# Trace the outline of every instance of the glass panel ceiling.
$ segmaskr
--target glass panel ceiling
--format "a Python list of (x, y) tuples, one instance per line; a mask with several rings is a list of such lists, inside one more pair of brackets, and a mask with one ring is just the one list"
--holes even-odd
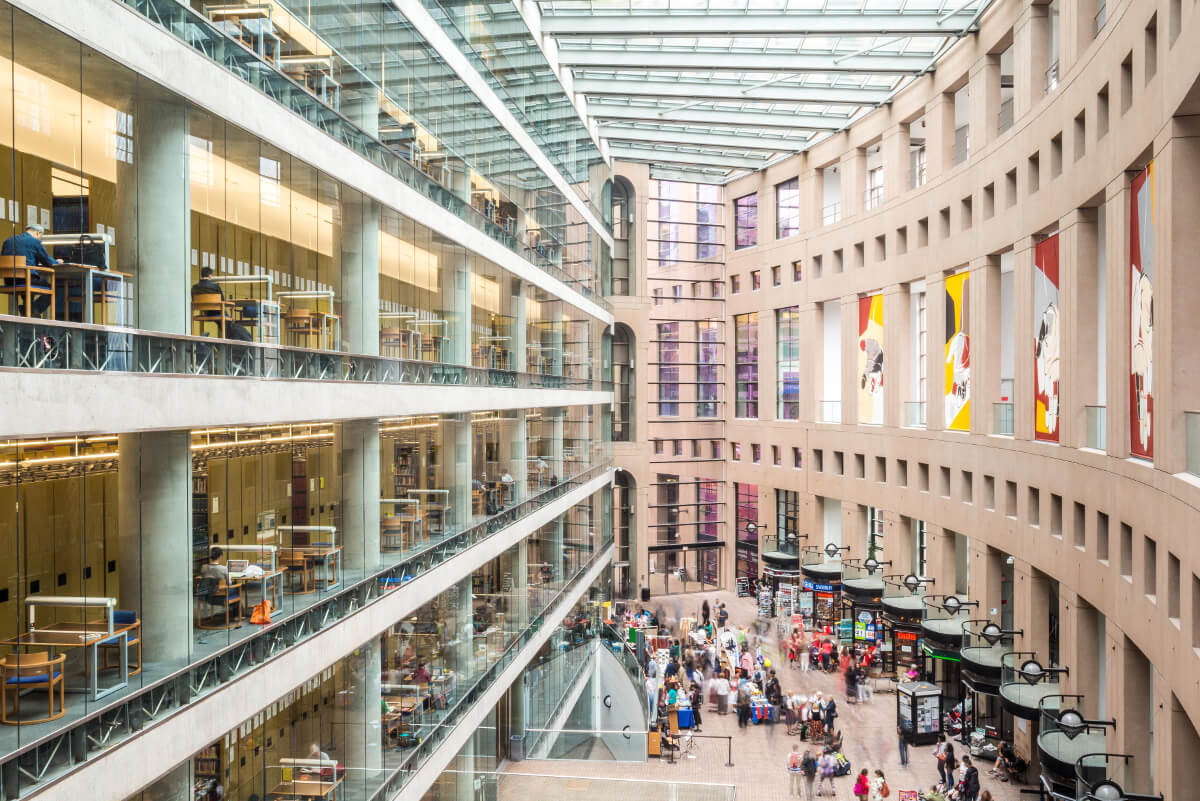
[(571, 72), (575, 91), (586, 97), (586, 110), (615, 157), (653, 162), (731, 175), (808, 147), (878, 106), (918, 75), (928, 70), (956, 39), (974, 30), (987, 0), (735, 0), (538, 0), (543, 32), (554, 37), (560, 69)]

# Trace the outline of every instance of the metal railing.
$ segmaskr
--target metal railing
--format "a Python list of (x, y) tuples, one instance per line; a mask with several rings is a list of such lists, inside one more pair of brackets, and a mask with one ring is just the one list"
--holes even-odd
[[(161, 679), (129, 691), (57, 730), (34, 740), (0, 757), (0, 774), (3, 778), (3, 798), (17, 798), (36, 792), (46, 782), (61, 776), (123, 741), (139, 734), (146, 726), (170, 716), (320, 632), (505, 529), (539, 509), (559, 499), (611, 468), (598, 464), (499, 513), (410, 552), (401, 559), (345, 586), (292, 615), (283, 616), (204, 658), (170, 671)], [(597, 554), (607, 551), (609, 538), (605, 538)]]
[(117, 0), (153, 23), (163, 28), (182, 42), (256, 88), (312, 125), (411, 187), (510, 250), (521, 254), (542, 270), (576, 289), (607, 310), (612, 311), (611, 304), (585, 284), (584, 279), (569, 274), (550, 259), (523, 245), (515, 234), (477, 210), (468, 202), (427, 175), (402, 154), (366, 132), (262, 57), (228, 36), (203, 15), (177, 0)]
[(1044, 80), (1044, 88), (1046, 93), (1050, 93), (1056, 89), (1058, 85), (1059, 75), (1059, 65), (1057, 60), (1050, 64), (1045, 73)]
[(1200, 476), (1200, 411), (1185, 411), (1185, 436), (1186, 472), (1196, 476)]
[(912, 428), (924, 428), (926, 425), (926, 402), (922, 401), (915, 402), (904, 402), (904, 426)]
[(1002, 102), (997, 117), (997, 130), (1000, 135), (1012, 127), (1014, 120), (1014, 101), (1010, 98), (1009, 100)]
[(1086, 447), (1091, 449), (1106, 451), (1106, 406), (1085, 406), (1086, 426)]
[(611, 382), (433, 362), (388, 358), (180, 334), (167, 334), (133, 329), (44, 320), (0, 314), (0, 368), (9, 368), (277, 379), (344, 381), (368, 383), (461, 385), (520, 388), (611, 389)]
[(1014, 432), (1014, 404), (1010, 402), (992, 403), (992, 416), (993, 420), (992, 433), (996, 435), (1013, 436)]
[(871, 210), (881, 206), (884, 200), (884, 186), (880, 185), (868, 188), (864, 193), (864, 210)]
[(823, 216), (822, 214), (823, 225), (831, 225), (841, 221), (841, 209), (840, 202), (836, 202), (823, 207)]

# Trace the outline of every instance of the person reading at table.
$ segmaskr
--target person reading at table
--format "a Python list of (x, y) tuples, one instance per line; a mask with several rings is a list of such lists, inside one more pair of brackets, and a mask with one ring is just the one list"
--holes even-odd
[[(30, 223), (23, 232), (7, 238), (0, 247), (0, 255), (24, 257), (26, 266), (40, 266), (51, 267), (60, 263), (50, 256), (41, 241), (45, 229), (40, 224)], [(32, 314), (40, 315), (49, 307), (51, 300), (50, 295), (40, 295), (32, 300)], [(49, 288), (50, 283), (34, 271), (29, 275), (33, 286)], [(18, 282), (13, 279), (7, 279), (6, 284), (11, 286)]]
[(201, 578), (211, 578), (227, 584), (229, 576), (228, 568), (219, 562), (223, 556), (223, 550), (217, 546), (210, 549), (209, 562), (202, 567), (200, 574)]
[[(223, 303), (225, 298), (222, 288), (217, 282), (212, 280), (213, 270), (208, 267), (203, 267), (200, 273), (200, 279), (191, 288), (190, 293), (192, 298), (201, 295), (218, 295)], [(240, 324), (227, 319), (225, 323), (225, 330), (227, 338), (242, 341), (254, 341), (248, 329)], [(206, 316), (219, 318), (223, 312), (214, 311), (206, 312)]]
[(431, 675), (424, 662), (418, 664), (417, 668), (412, 675), (412, 682), (418, 685), (429, 684), (431, 677)]

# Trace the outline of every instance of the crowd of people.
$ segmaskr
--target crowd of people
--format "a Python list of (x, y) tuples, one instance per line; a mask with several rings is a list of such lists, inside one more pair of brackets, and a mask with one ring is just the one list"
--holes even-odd
[[(837, 725), (838, 703), (832, 693), (801, 691), (802, 679), (786, 692), (780, 676), (763, 650), (763, 629), (729, 626), (729, 611), (722, 602), (713, 606), (705, 599), (694, 619), (683, 613), (679, 639), (669, 639), (669, 648), (647, 653), (645, 662), (647, 701), (666, 747), (678, 744), (667, 721), (671, 710), (691, 707), (695, 732), (700, 732), (702, 708), (706, 699), (717, 714), (735, 714), (739, 729), (747, 729), (753, 724), (784, 725), (788, 736), (796, 738), (786, 761), (791, 795), (811, 801), (826, 794), (835, 797), (834, 778), (854, 774), (849, 760), (843, 752), (844, 735)], [(796, 626), (779, 641), (779, 652), (796, 670), (842, 673), (848, 703), (870, 704), (873, 700), (871, 676), (878, 659), (876, 643), (843, 646), (829, 632), (808, 634), (802, 626)], [(992, 801), (991, 792), (980, 787), (980, 772), (968, 755), (956, 759), (953, 742), (943, 736), (934, 750), (938, 780), (927, 796), (955, 801)], [(883, 801), (894, 796), (882, 768), (860, 768), (853, 776), (853, 794), (857, 801)], [(627, 624), (659, 627), (659, 619), (644, 609), (626, 614)], [(989, 773), (996, 777), (1007, 776), (1015, 757), (1009, 747)], [(897, 729), (902, 767), (908, 764), (908, 741), (904, 731)]]

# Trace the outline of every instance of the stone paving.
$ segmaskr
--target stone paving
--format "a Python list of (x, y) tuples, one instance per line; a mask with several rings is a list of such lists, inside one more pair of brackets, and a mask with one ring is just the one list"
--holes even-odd
[[(736, 801), (781, 801), (792, 798), (785, 761), (793, 743), (807, 744), (785, 734), (783, 725), (757, 725), (739, 731), (735, 715), (717, 715), (704, 705), (702, 735), (732, 736), (732, 767), (727, 767), (727, 740), (696, 738), (697, 757), (672, 763), (653, 758), (641, 763), (557, 760), (505, 763), (500, 783), (501, 801), (540, 801), (544, 798), (586, 801), (617, 798), (613, 783), (587, 780), (620, 779), (653, 782), (713, 783), (736, 786)], [(844, 683), (840, 675), (783, 668), (779, 673), (784, 691), (835, 693), (838, 703), (838, 727), (844, 732), (844, 753), (850, 758), (854, 775), (862, 768), (882, 769), (893, 792), (889, 801), (896, 801), (899, 789), (929, 788), (938, 778), (931, 747), (910, 748), (910, 765), (901, 768), (895, 731), (896, 695), (877, 693), (871, 703), (851, 705), (845, 702)], [(695, 615), (704, 598), (726, 602), (733, 625), (751, 624), (756, 612), (752, 598), (737, 598), (730, 591), (656, 598), (648, 604), (663, 620)], [(728, 794), (705, 794), (702, 788), (637, 785), (636, 798), (707, 799), (728, 799)], [(991, 790), (995, 801), (1017, 801), (1022, 798), (1019, 785), (1001, 782), (986, 774), (991, 765), (978, 765), (983, 789)], [(836, 779), (836, 801), (852, 801), (853, 775)], [(773, 664), (781, 666), (773, 626), (763, 645)]]

